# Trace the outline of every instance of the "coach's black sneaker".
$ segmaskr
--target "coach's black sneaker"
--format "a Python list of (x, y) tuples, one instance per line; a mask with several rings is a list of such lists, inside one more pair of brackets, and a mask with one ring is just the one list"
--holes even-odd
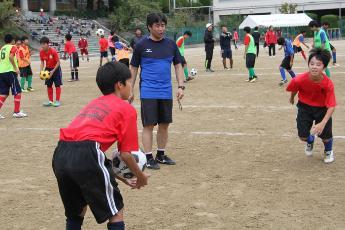
[(159, 170), (160, 168), (159, 164), (158, 164), (157, 160), (154, 159), (154, 158), (150, 158), (152, 159), (147, 160), (147, 165), (146, 165), (148, 169)]
[(156, 158), (156, 160), (158, 163), (170, 165), (175, 165), (176, 163), (175, 161), (170, 158), (166, 155), (157, 155)]

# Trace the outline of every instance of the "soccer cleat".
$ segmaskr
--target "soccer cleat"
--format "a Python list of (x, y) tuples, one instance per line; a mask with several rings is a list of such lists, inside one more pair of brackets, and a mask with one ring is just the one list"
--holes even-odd
[(29, 88), (28, 86), (27, 91), (32, 92), (34, 91), (34, 89), (30, 87)]
[(154, 158), (150, 158), (152, 159), (147, 160), (147, 165), (146, 165), (148, 169), (159, 170), (160, 168), (159, 164), (158, 164), (157, 160), (154, 159)]
[(0, 114), (0, 119), (5, 119), (5, 116), (4, 116)]
[(49, 102), (45, 102), (44, 101), (43, 106), (48, 107), (53, 105), (53, 102), (51, 101), (47, 101)]
[(251, 79), (250, 80), (250, 81), (248, 82), (253, 83), (258, 79), (254, 77)]
[(20, 118), (27, 117), (27, 113), (26, 115), (25, 113), (21, 111), (17, 113), (13, 113), (13, 117), (16, 118)]
[(216, 72), (212, 69), (209, 69), (209, 72)]
[(226, 67), (224, 67), (224, 70), (230, 70), (230, 68)]
[(335, 67), (339, 67), (340, 65), (336, 63), (333, 63), (334, 68)]
[(58, 101), (54, 101), (56, 102), (52, 103), (52, 106), (54, 107), (58, 107), (62, 104)]
[(306, 142), (305, 148), (305, 152), (306, 156), (312, 156), (313, 152), (311, 151), (313, 151), (313, 147), (314, 143), (309, 143), (311, 144), (307, 143)]
[(25, 89), (21, 89), (22, 92), (25, 93), (29, 91)]
[(324, 159), (324, 163), (331, 163), (335, 160), (333, 150), (329, 150), (331, 151), (325, 151), (324, 153), (325, 155)]
[(166, 155), (164, 155), (158, 156), (157, 154), (156, 159), (156, 160), (158, 163), (170, 165), (175, 165), (176, 163), (175, 161), (170, 158)]
[(281, 80), (281, 83), (280, 81), (279, 86), (283, 86), (284, 84), (288, 83), (288, 80)]

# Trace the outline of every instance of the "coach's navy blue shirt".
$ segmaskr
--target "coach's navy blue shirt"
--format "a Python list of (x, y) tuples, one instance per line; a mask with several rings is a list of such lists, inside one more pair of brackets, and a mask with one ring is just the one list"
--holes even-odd
[(154, 41), (149, 37), (145, 37), (138, 43), (137, 43), (132, 56), (131, 65), (135, 67), (141, 67), (140, 80), (140, 98), (145, 99), (172, 99), (171, 66), (172, 62), (175, 65), (181, 63), (181, 58), (180, 53), (176, 44), (174, 41), (168, 38), (164, 38), (159, 41)]

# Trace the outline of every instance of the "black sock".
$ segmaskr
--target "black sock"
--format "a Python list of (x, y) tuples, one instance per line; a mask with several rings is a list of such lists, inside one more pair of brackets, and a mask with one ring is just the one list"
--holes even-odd
[(79, 217), (75, 217), (71, 218), (69, 216), (66, 220), (66, 230), (81, 230), (81, 227), (84, 219), (85, 218), (77, 216)]
[(125, 225), (123, 221), (119, 222), (109, 223), (107, 225), (108, 230), (125, 230)]
[(147, 161), (151, 159), (153, 159), (153, 157), (152, 152), (148, 152), (150, 153), (146, 153), (146, 157)]
[(71, 79), (74, 79), (74, 71), (72, 69), (71, 74)]
[(163, 156), (165, 151), (166, 150), (157, 150), (157, 157)]
[(75, 72), (75, 78), (78, 79), (78, 69), (76, 69)]

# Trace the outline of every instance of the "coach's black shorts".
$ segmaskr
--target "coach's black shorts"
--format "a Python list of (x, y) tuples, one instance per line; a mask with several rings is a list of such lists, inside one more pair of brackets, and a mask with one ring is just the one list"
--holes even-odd
[(301, 46), (297, 47), (295, 44), (293, 47), (294, 51), (294, 53), (302, 52), (303, 50)]
[(71, 68), (75, 68), (79, 67), (79, 57), (77, 52), (75, 52), (71, 54), (70, 57), (70, 66)]
[(115, 50), (116, 51), (114, 47), (109, 47), (109, 50), (112, 56), (115, 56), (115, 52), (116, 54)]
[(104, 52), (100, 52), (100, 57), (103, 58), (103, 57), (106, 58), (108, 57), (108, 52), (106, 51), (102, 51)]
[[(297, 122), (298, 136), (302, 138), (306, 138), (310, 135), (310, 131), (312, 127), (313, 123), (314, 120), (316, 124), (320, 123), (323, 119), (327, 111), (327, 107), (316, 107), (305, 104), (301, 102), (297, 103), (298, 112), (296, 120)], [(332, 132), (332, 118), (330, 118), (328, 122), (327, 122), (323, 131), (319, 137), (322, 139), (329, 139), (333, 137)]]
[(124, 64), (128, 67), (129, 67), (129, 59), (128, 58), (125, 58), (121, 59), (118, 61)]
[(107, 159), (105, 155), (99, 148), (99, 144), (93, 141), (85, 141), (73, 142), (59, 141), (58, 145), (55, 150), (52, 163), (54, 173), (57, 179), (60, 195), (65, 208), (65, 213), (66, 217), (72, 217), (79, 216), (85, 206), (89, 206), (95, 218), (98, 223), (103, 223), (113, 216), (124, 207), (123, 200), (115, 178), (111, 160)]
[(246, 68), (254, 68), (255, 64), (256, 55), (251, 53), (247, 53), (246, 56)]
[[(60, 67), (58, 67), (54, 73), (52, 77), (46, 80), (45, 81), (45, 85), (47, 85), (47, 87), (52, 87), (52, 86), (54, 82), (55, 87), (58, 87), (62, 85), (62, 72)], [(50, 72), (50, 71), (54, 69), (52, 68), (46, 68), (46, 70)]]
[(230, 49), (225, 49), (221, 51), (222, 58), (225, 58), (232, 59), (232, 50)]
[(173, 100), (171, 99), (141, 99), (141, 117), (143, 126), (155, 125), (163, 123), (163, 124), (167, 124), (172, 123), (172, 116)]
[(20, 73), (20, 77), (23, 77), (27, 78), (28, 76), (32, 76), (32, 70), (30, 65), (26, 67), (19, 67)]
[(20, 93), (21, 93), (21, 88), (17, 77), (17, 73), (15, 72), (6, 72), (4, 73), (0, 73), (0, 95), (9, 95), (9, 92), (10, 88), (13, 96), (14, 94), (14, 96)]
[(206, 50), (205, 48), (206, 54), (206, 60), (212, 60), (213, 56), (213, 47), (212, 49), (208, 48)]
[(292, 56), (288, 56), (284, 57), (284, 58), (280, 66), (285, 69), (287, 70), (291, 70), (292, 69), (292, 65), (290, 65), (291, 57)]
[(181, 56), (181, 62), (182, 66), (186, 65), (187, 63), (184, 56)]

